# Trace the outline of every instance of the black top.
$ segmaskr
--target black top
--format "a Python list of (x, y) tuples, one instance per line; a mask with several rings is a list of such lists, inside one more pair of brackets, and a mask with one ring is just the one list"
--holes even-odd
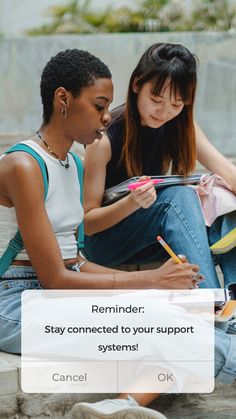
[[(142, 127), (140, 128), (141, 138), (141, 150), (142, 172), (143, 175), (159, 175), (163, 174), (161, 170), (160, 151), (164, 144), (171, 135), (172, 122), (169, 122), (159, 128)], [(115, 118), (111, 123), (107, 131), (108, 136), (111, 145), (112, 157), (107, 166), (105, 187), (106, 189), (122, 182), (128, 179), (128, 176), (124, 164), (120, 159), (124, 138), (124, 116), (120, 115), (119, 118)]]

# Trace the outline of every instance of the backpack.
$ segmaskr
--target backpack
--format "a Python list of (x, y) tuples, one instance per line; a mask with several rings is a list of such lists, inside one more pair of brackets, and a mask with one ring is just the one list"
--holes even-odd
[[(20, 232), (18, 230), (15, 235), (10, 241), (7, 248), (3, 254), (0, 258), (0, 278), (9, 267), (17, 255), (23, 248), (24, 246)], [(23, 151), (33, 156), (38, 163), (42, 174), (44, 186), (44, 201), (47, 195), (48, 189), (48, 177), (47, 168), (45, 163), (42, 157), (34, 150), (29, 146), (25, 144), (19, 143), (7, 150), (4, 154), (9, 154), (13, 152), (19, 151)], [(80, 199), (82, 205), (83, 193), (83, 167), (81, 159), (74, 153), (70, 152), (73, 157), (76, 164), (80, 186)], [(84, 249), (84, 227), (83, 222), (78, 226), (77, 246), (78, 250)]]

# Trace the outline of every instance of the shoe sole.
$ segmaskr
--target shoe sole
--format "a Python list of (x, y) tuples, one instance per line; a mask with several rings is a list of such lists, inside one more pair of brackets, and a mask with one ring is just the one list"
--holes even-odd
[(93, 407), (89, 405), (79, 404), (76, 408), (72, 410), (73, 415), (72, 416), (73, 418), (84, 419), (166, 419), (166, 417), (160, 413), (153, 411), (147, 412), (147, 409), (140, 407), (132, 407), (132, 413), (129, 408), (125, 408), (116, 413), (112, 414), (110, 413), (106, 414), (102, 414)]

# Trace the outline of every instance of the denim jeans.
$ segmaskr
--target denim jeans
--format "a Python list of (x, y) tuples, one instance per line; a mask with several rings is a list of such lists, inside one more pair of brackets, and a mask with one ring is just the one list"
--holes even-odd
[(226, 334), (224, 330), (220, 328), (215, 328), (215, 380), (228, 384), (233, 383), (236, 378), (236, 335)]
[(21, 295), (22, 291), (32, 289), (42, 289), (40, 284), (32, 267), (22, 266), (12, 266), (5, 273), (0, 280), (0, 350), (16, 354), (21, 354)]
[[(189, 261), (198, 265), (201, 273), (205, 276), (205, 280), (200, 287), (215, 288), (220, 287), (212, 256), (209, 246), (219, 239), (236, 225), (236, 211), (218, 218), (210, 228), (206, 228), (198, 197), (191, 188), (183, 186), (172, 186), (158, 191), (156, 202), (150, 207), (146, 209), (140, 209), (112, 227), (86, 238), (85, 254), (88, 259), (96, 263), (108, 266), (114, 266), (122, 264), (143, 264), (157, 261), (168, 255), (156, 241), (157, 235), (161, 235), (174, 251), (175, 253), (186, 255)], [(225, 287), (236, 280), (236, 247), (229, 252), (216, 258), (224, 274)]]

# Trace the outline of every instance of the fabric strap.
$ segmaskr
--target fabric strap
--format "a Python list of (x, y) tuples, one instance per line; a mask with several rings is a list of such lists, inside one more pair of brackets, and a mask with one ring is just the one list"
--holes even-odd
[[(80, 186), (80, 200), (83, 207), (83, 177), (84, 173), (82, 161), (81, 160), (75, 153), (71, 152), (70, 153), (74, 159), (76, 164), (77, 170)], [(84, 222), (82, 222), (78, 227), (78, 231), (77, 244), (78, 250), (80, 250), (84, 249), (85, 245), (84, 240)]]
[[(2, 276), (11, 264), (17, 255), (23, 248), (24, 246), (20, 232), (18, 230), (15, 235), (10, 241), (7, 248), (3, 254), (0, 259), (0, 277)], [(19, 143), (7, 150), (4, 154), (9, 154), (18, 151), (25, 152), (33, 156), (39, 165), (43, 177), (44, 189), (44, 199), (46, 199), (48, 190), (48, 174), (46, 165), (44, 161), (40, 155), (34, 150), (29, 146), (25, 144)], [(83, 204), (83, 165), (81, 160), (75, 153), (69, 152), (73, 157), (76, 164), (77, 170), (80, 186), (80, 196), (81, 204)], [(78, 250), (84, 249), (84, 226), (82, 222), (78, 228), (78, 233), (77, 244)]]

